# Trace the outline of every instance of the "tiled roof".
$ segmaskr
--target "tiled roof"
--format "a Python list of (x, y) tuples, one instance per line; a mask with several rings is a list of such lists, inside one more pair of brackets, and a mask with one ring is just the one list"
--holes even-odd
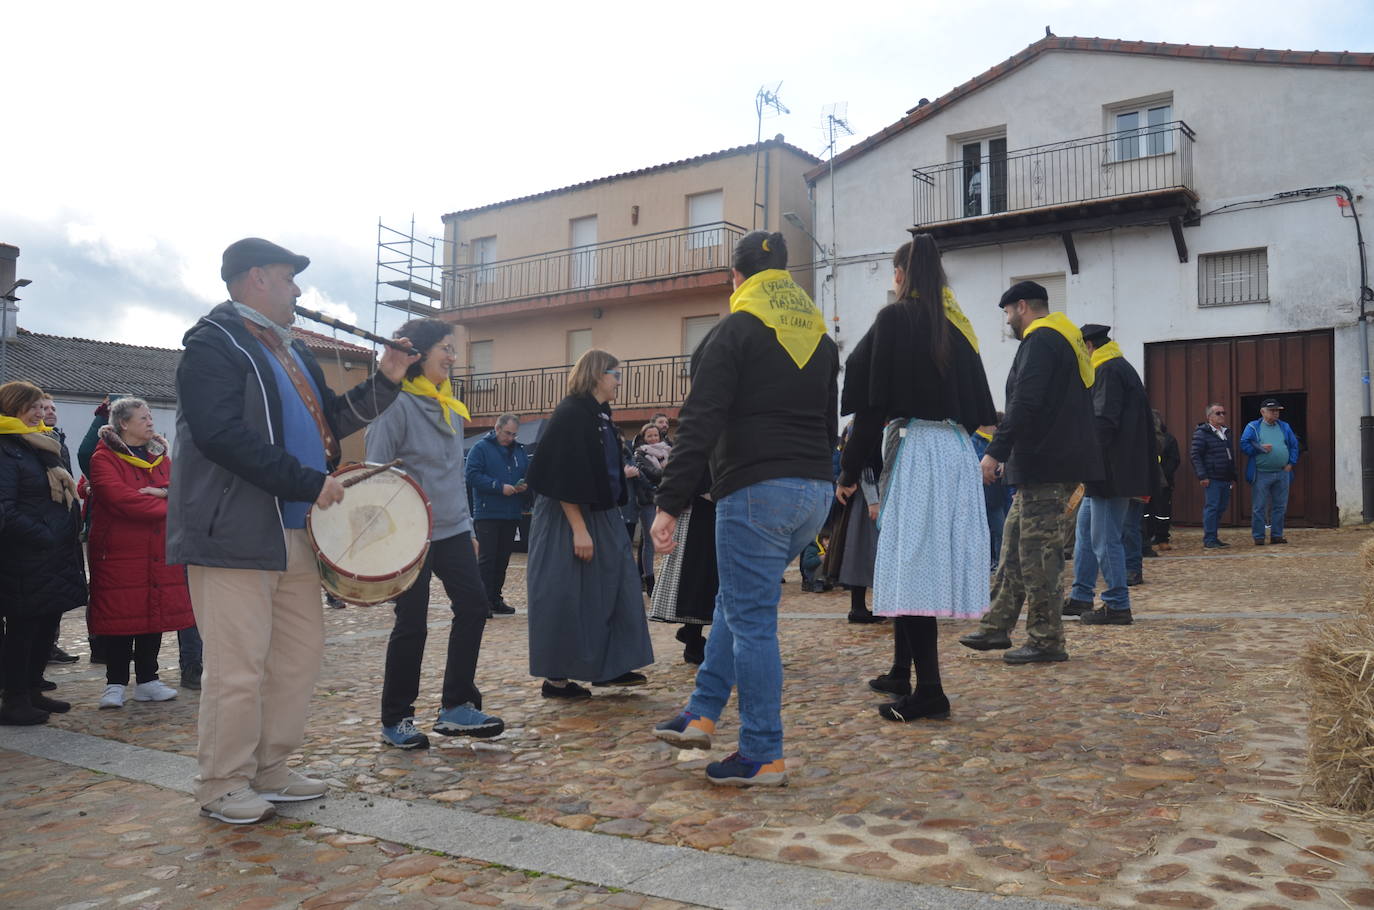
[(373, 353), (371, 349), (330, 336), (293, 326), (291, 330), (294, 337), (303, 343), (312, 351), (343, 352), (371, 357)]
[(53, 395), (72, 394), (101, 397), (110, 392), (120, 392), (159, 402), (175, 402), (175, 374), (182, 351), (35, 333), (20, 328), (16, 339), (9, 341), (6, 346), (7, 378), (31, 381)]
[(780, 136), (760, 143), (730, 148), (707, 154), (599, 178), (534, 194), (449, 213), (443, 216), (443, 221), (518, 203), (522, 203), (582, 189), (612, 181), (705, 162), (731, 156), (754, 152), (756, 148), (767, 148), (774, 147), (788, 150), (810, 162), (819, 163), (819, 158), (786, 142)]
[[(924, 121), (963, 97), (1005, 76), (1046, 52), (1071, 51), (1125, 54), (1211, 61), (1339, 68), (1374, 68), (1374, 53), (1275, 50), (1258, 48), (1223, 47), (1049, 35), (934, 100), (911, 109), (905, 117), (857, 143), (834, 157), (834, 164), (838, 166)], [(807, 172), (805, 178), (810, 183), (828, 172), (830, 164), (826, 163)]]

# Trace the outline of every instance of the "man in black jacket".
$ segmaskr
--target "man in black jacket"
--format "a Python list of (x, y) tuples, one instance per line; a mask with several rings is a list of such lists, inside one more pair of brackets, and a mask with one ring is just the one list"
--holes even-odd
[[(1158, 463), (1151, 411), (1140, 376), (1109, 336), (1110, 327), (1088, 323), (1080, 329), (1094, 368), (1093, 403), (1097, 436), (1104, 463), (1104, 479), (1086, 485), (1086, 495), (1078, 512), (1074, 558), (1074, 585), (1063, 611), (1067, 615), (1081, 615), (1083, 624), (1132, 624), (1123, 536), (1130, 518), (1132, 498), (1148, 497)], [(1099, 569), (1104, 580), (1103, 611), (1093, 611), (1094, 589)]]
[(193, 606), (204, 641), (204, 672), (200, 705), (197, 795), (205, 815), (233, 824), (253, 823), (273, 814), (272, 802), (318, 798), (327, 785), (286, 768), (286, 758), (303, 739), (306, 712), (324, 651), (319, 572), (304, 526), (311, 505), (324, 510), (344, 498), (341, 483), (327, 473), (338, 461), (338, 439), (361, 428), (394, 400), (411, 357), (388, 348), (380, 362), (380, 373), (341, 397), (331, 393), (313, 356), (288, 333), (299, 291), (294, 278), (310, 261), (263, 239), (247, 238), (225, 249), (221, 274), (232, 296), (189, 329), (177, 375), (178, 400), (176, 453), (168, 503), (168, 563), (186, 563)]
[(1049, 311), (1047, 291), (1034, 281), (1021, 281), (1007, 290), (999, 302), (1012, 333), (1021, 343), (1007, 379), (1005, 416), (980, 463), (985, 483), (992, 483), (1001, 475), (1018, 489), (1005, 523), (1001, 556), (994, 579), (990, 608), (981, 621), (980, 630), (959, 639), (963, 645), (977, 650), (1010, 649), (1009, 634), (1026, 603), (1028, 644), (1007, 652), (1002, 659), (1011, 664), (1066, 661), (1060, 610), (1059, 578), (1063, 568), (1061, 520), (1070, 495), (1078, 483), (1101, 480), (1102, 467), (1094, 432), (1091, 394), (1093, 372), (1079, 330), (1061, 313)]
[(1232, 487), (1236, 479), (1234, 455), (1234, 442), (1227, 427), (1225, 406), (1219, 403), (1212, 403), (1207, 408), (1205, 421), (1197, 425), (1194, 431), (1190, 448), (1190, 459), (1195, 473), (1204, 491), (1203, 527), (1205, 548), (1224, 548), (1230, 546), (1218, 537), (1219, 518), (1229, 505)]

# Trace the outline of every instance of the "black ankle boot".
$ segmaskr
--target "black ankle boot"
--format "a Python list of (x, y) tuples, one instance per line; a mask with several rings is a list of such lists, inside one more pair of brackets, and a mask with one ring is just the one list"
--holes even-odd
[(71, 704), (65, 701), (48, 697), (39, 689), (30, 691), (30, 703), (35, 709), (51, 713), (67, 713), (71, 709)]
[(49, 717), (49, 712), (33, 707), (28, 693), (20, 694), (10, 694), (6, 693), (0, 701), (0, 725), (30, 726), (46, 723)]
[(889, 720), (907, 723), (921, 719), (930, 719), (939, 720), (948, 719), (950, 712), (950, 705), (942, 690), (929, 691), (923, 690), (918, 686), (917, 692), (903, 697), (891, 704), (884, 705), (879, 708), (880, 716)]
[(700, 625), (688, 623), (681, 626), (675, 635), (676, 639), (684, 644), (683, 658), (686, 663), (700, 666), (704, 661), (705, 639)]

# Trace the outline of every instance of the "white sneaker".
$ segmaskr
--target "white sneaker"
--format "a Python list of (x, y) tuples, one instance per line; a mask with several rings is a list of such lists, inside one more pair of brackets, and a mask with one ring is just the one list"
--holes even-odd
[(124, 685), (112, 684), (106, 686), (99, 702), (99, 709), (117, 709), (122, 708), (124, 701), (126, 687)]
[(144, 683), (137, 684), (134, 689), (134, 700), (139, 701), (167, 701), (177, 697), (178, 691), (168, 686), (159, 679), (155, 679)]

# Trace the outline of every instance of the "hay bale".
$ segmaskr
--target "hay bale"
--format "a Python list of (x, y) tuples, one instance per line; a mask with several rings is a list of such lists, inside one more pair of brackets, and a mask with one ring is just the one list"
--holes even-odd
[(1362, 611), (1367, 618), (1374, 620), (1374, 540), (1369, 540), (1361, 546), (1363, 606)]
[[(1311, 707), (1309, 726), (1309, 772), (1319, 801), (1345, 811), (1360, 814), (1374, 813), (1374, 619), (1367, 613), (1321, 627), (1302, 652), (1299, 667), (1308, 684)], [(1368, 568), (1373, 550), (1367, 544), (1363, 553)]]

